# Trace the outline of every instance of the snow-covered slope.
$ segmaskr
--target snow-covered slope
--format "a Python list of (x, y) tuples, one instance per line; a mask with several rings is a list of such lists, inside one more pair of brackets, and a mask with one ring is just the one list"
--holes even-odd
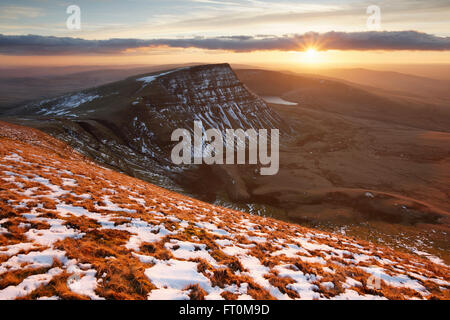
[(446, 265), (434, 263), (421, 257), (409, 255), (349, 238), (304, 228), (299, 226), (213, 206), (160, 188), (143, 181), (95, 165), (63, 143), (35, 130), (1, 122), (0, 130), (0, 299), (7, 299), (87, 299), (311, 299), (424, 299), (435, 298), (448, 299), (450, 286), (449, 269)]

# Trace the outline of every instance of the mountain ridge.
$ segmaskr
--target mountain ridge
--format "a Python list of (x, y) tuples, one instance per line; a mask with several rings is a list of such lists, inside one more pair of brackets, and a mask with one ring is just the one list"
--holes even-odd
[[(198, 185), (202, 192), (193, 191), (197, 194), (210, 193), (214, 186), (201, 187), (202, 183), (208, 185), (208, 175), (218, 176), (227, 186), (240, 179), (236, 169), (228, 166), (201, 167), (189, 166), (186, 174), (180, 175), (180, 166), (174, 167), (170, 160), (170, 150), (174, 144), (171, 140), (171, 134), (175, 129), (183, 128), (192, 133), (194, 120), (202, 121), (204, 128), (217, 128), (224, 134), (226, 129), (268, 129), (273, 128), (280, 129), (282, 135), (290, 130), (279, 116), (260, 98), (252, 93), (236, 76), (229, 64), (215, 64), (186, 67), (137, 75), (118, 82), (74, 93), (28, 105), (16, 110), (10, 115), (20, 123), (41, 129), (69, 143), (95, 160), (132, 175), (179, 190)], [(237, 191), (228, 187), (228, 196), (237, 199), (245, 199), (248, 195), (245, 189)], [(202, 172), (191, 177), (191, 170)]]

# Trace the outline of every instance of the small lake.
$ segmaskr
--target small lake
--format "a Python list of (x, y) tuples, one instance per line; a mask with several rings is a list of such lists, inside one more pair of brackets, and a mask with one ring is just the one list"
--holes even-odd
[(263, 96), (262, 99), (268, 103), (270, 103), (282, 105), (289, 105), (294, 106), (299, 104), (297, 103), (288, 101), (276, 96)]

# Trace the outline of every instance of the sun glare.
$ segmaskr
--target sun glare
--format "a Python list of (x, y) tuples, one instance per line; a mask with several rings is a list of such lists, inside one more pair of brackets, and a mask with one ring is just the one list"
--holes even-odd
[(312, 48), (310, 48), (306, 50), (306, 56), (309, 58), (313, 58), (317, 56), (317, 52), (316, 49)]
[(311, 47), (304, 51), (303, 55), (305, 62), (310, 63), (317, 63), (318, 61), (319, 56), (318, 51), (314, 48)]

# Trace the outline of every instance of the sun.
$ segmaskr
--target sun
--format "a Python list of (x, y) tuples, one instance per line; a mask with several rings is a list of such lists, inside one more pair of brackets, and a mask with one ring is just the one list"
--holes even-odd
[(314, 47), (308, 47), (302, 52), (301, 53), (301, 59), (303, 63), (310, 64), (318, 64), (322, 62), (323, 58), (320, 51)]
[(317, 53), (318, 53), (316, 49), (314, 48), (308, 48), (305, 52), (306, 57), (309, 59), (313, 59), (317, 57)]

